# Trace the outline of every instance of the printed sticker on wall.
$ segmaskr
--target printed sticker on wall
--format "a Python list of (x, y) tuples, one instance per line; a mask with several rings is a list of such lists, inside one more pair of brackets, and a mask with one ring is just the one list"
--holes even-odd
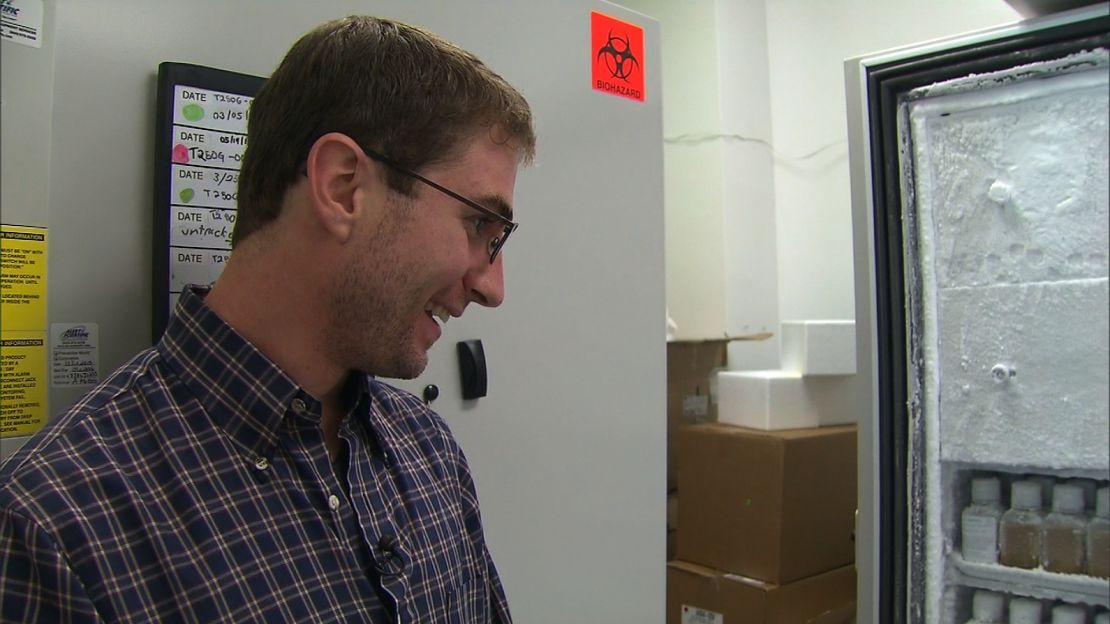
[(591, 27), (592, 89), (642, 102), (645, 100), (644, 76), (644, 45), (643, 28), (598, 12), (591, 12)]
[(53, 323), (50, 327), (51, 343), (51, 385), (57, 387), (91, 386), (99, 383), (99, 353), (98, 325), (94, 323)]
[(42, 0), (0, 0), (0, 40), (9, 41), (36, 48), (41, 48), (43, 33), (43, 23), (44, 5)]

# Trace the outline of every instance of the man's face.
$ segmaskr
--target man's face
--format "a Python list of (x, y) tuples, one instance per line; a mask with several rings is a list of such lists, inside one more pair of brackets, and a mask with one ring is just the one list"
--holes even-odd
[[(470, 301), (492, 307), (499, 305), (505, 297), (501, 254), (491, 266), (489, 259), (489, 237), (496, 230), (481, 213), (416, 180), (411, 198), (390, 192), (383, 208), (385, 215), (373, 226), (357, 227), (346, 262), (332, 290), (328, 345), (340, 362), (347, 367), (383, 377), (414, 378), (427, 367), (427, 351), (442, 333), (440, 316), (460, 317)], [(420, 171), (425, 177), (489, 208), (511, 207), (519, 156), (516, 150), (495, 142), (483, 131), (472, 140), (460, 158)], [(386, 165), (367, 159), (367, 166), (380, 168)]]

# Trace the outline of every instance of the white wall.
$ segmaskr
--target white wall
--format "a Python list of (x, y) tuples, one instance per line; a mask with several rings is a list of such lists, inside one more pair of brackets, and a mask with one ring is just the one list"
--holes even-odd
[[(682, 3), (663, 0), (624, 0), (620, 3), (660, 20), (663, 41), (667, 305), (681, 339), (778, 331), (779, 320), (854, 319), (852, 243), (842, 62), (845, 58), (1016, 21), (1020, 16), (1002, 0), (690, 0)], [(730, 369), (778, 368), (778, 340), (732, 344), (730, 350)]]
[(774, 191), (778, 239), (779, 300), (781, 319), (854, 318), (852, 250), (845, 102), (842, 63), (846, 58), (1016, 21), (1020, 16), (1002, 0), (883, 0), (775, 0), (766, 2), (770, 73), (770, 101), (775, 149), (781, 156), (775, 162)]
[[(767, 95), (770, 89), (769, 41), (764, 0), (717, 0), (718, 19), (717, 28), (720, 85), (723, 200), (726, 260), (727, 331), (731, 336), (769, 332), (778, 335), (779, 305), (779, 280), (774, 189), (773, 133), (771, 100)], [(778, 339), (755, 342), (733, 342), (729, 348), (729, 364), (732, 369), (777, 369), (779, 360)]]
[(616, 0), (620, 4), (661, 21), (663, 85), (664, 175), (666, 265), (666, 294), (669, 313), (677, 325), (677, 338), (684, 339), (723, 335), (726, 325), (726, 262), (721, 172), (722, 150), (718, 141), (689, 141), (675, 138), (718, 132), (720, 120), (715, 0), (627, 0)]

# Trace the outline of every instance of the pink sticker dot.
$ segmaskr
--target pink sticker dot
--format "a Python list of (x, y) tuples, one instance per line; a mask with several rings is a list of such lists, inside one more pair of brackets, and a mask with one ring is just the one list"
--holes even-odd
[(188, 148), (182, 144), (177, 144), (172, 151), (172, 158), (173, 162), (183, 164), (189, 162), (189, 157)]

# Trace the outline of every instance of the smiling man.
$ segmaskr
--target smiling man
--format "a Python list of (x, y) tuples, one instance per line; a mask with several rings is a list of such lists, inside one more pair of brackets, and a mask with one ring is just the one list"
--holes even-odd
[(507, 600), (484, 540), (475, 490), (463, 455), (443, 421), (418, 399), (376, 380), (377, 376), (411, 378), (421, 373), (444, 324), (472, 304), (495, 307), (504, 299), (502, 247), (513, 230), (513, 194), (517, 168), (533, 156), (535, 140), (529, 107), (519, 93), (470, 54), (421, 29), (377, 18), (354, 17), (321, 25), (296, 43), (252, 104), (231, 259), (212, 289), (193, 287), (184, 292), (160, 342), (131, 361), (33, 438), (0, 469), (0, 619), (5, 621), (510, 622)]

